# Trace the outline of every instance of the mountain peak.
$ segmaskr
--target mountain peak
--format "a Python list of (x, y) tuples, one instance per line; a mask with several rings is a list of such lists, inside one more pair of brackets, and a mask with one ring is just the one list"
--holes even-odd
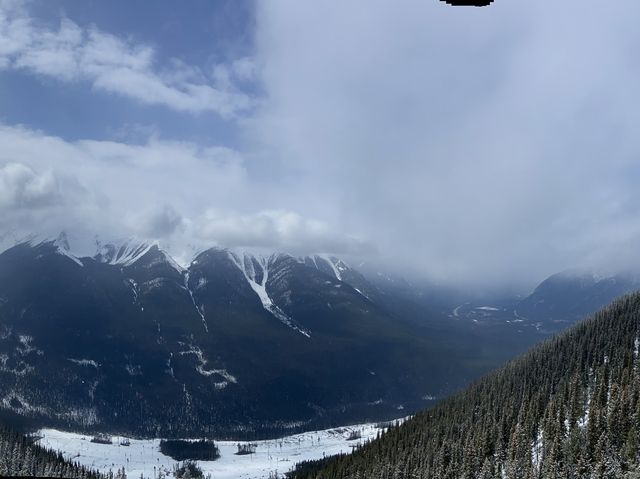
[(70, 247), (67, 233), (63, 231), (62, 231), (54, 241), (53, 244), (62, 250), (68, 252), (70, 251)]
[(157, 242), (150, 243), (130, 238), (120, 243), (110, 243), (102, 244), (98, 241), (98, 250), (94, 258), (98, 262), (116, 265), (129, 266), (137, 261), (154, 247), (158, 247)]

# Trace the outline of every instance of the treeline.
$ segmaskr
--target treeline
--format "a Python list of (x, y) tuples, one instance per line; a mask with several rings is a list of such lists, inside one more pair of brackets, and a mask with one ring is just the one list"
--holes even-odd
[(640, 457), (640, 294), (633, 294), (619, 300), (593, 317), (539, 346), (430, 410), (421, 413), (350, 455), (317, 462), (307, 462), (290, 474), (290, 478), (341, 479), (401, 479), (553, 479), (557, 478), (606, 479), (639, 477)]
[(0, 426), (0, 477), (11, 476), (28, 476), (94, 479), (101, 479), (100, 475), (78, 464), (65, 460), (61, 454), (43, 448), (35, 444), (32, 439), (4, 426)]

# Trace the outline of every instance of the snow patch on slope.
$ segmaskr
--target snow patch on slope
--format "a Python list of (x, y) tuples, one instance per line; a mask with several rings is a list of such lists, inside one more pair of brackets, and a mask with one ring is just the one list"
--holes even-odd
[(189, 286), (189, 272), (187, 271), (184, 275), (184, 284), (183, 288), (187, 291), (195, 308), (203, 323), (204, 328), (207, 333), (209, 332), (208, 327), (204, 313), (201, 308), (197, 304), (193, 292)]
[(57, 253), (66, 257), (70, 259), (81, 267), (85, 266), (84, 265), (81, 260), (71, 253), (70, 248), (69, 242), (66, 233), (62, 232), (52, 243), (56, 248)]
[(335, 276), (339, 281), (343, 281), (342, 277), (342, 273), (348, 269), (344, 262), (333, 256), (324, 254), (320, 255), (315, 255), (314, 260), (315, 262), (319, 258), (325, 261), (330, 267), (333, 271)]
[(98, 244), (98, 251), (94, 258), (100, 262), (113, 265), (128, 266), (132, 265), (148, 252), (156, 243), (148, 243), (142, 242), (132, 239), (128, 239), (118, 246), (112, 243), (102, 245)]
[[(231, 260), (241, 271), (249, 284), (261, 301), (264, 308), (284, 324), (305, 336), (310, 338), (310, 332), (298, 325), (281, 310), (272, 300), (267, 293), (266, 286), (269, 276), (269, 268), (273, 255), (269, 258), (253, 256), (247, 253), (235, 253), (228, 250), (228, 255)], [(256, 263), (261, 270), (257, 271)]]
[(165, 263), (181, 275), (187, 270), (177, 263), (168, 253), (163, 250), (159, 249), (160, 256), (145, 266), (147, 269), (151, 268), (159, 264)]
[(139, 293), (138, 286), (135, 280), (128, 278), (125, 282), (126, 284), (130, 286), (132, 294), (133, 294), (133, 304), (136, 304), (138, 301)]
[[(15, 376), (22, 377), (27, 375), (34, 371), (34, 368), (22, 360), (20, 359), (11, 358), (8, 354), (2, 353), (0, 356), (0, 372), (11, 374)], [(10, 365), (10, 359), (14, 359), (13, 363), (15, 364), (12, 368)]]
[[(214, 387), (217, 389), (223, 389), (227, 387), (229, 383), (237, 384), (238, 380), (225, 369), (207, 369), (208, 360), (204, 356), (203, 351), (197, 346), (191, 344), (188, 350), (180, 352), (179, 355), (194, 355), (198, 362), (196, 369), (198, 373), (206, 377), (217, 375), (223, 378), (223, 381), (214, 382)], [(173, 369), (172, 374), (173, 376)]]
[(32, 404), (23, 396), (11, 390), (7, 395), (2, 398), (0, 402), (4, 408), (16, 412), (23, 414), (38, 413), (42, 414), (46, 413), (46, 409)]
[(55, 248), (55, 252), (58, 254), (68, 258), (82, 268), (84, 265), (77, 255), (72, 253), (66, 233), (62, 232), (56, 238), (32, 235), (21, 240), (14, 240), (12, 245), (10, 241), (4, 245), (11, 247), (20, 244), (25, 244), (34, 248), (43, 246), (47, 246)]
[[(371, 301), (369, 295), (349, 281), (345, 281), (345, 273), (352, 269), (344, 261), (334, 256), (327, 254), (318, 254), (304, 258), (299, 260), (306, 265), (309, 259), (315, 268), (325, 273), (330, 271), (340, 283), (345, 283), (352, 287), (356, 292), (366, 299)], [(335, 285), (336, 288), (341, 287), (341, 284)]]
[(69, 361), (75, 364), (82, 366), (89, 366), (93, 367), (97, 369), (100, 365), (96, 361), (88, 359), (83, 359), (67, 358), (68, 360)]
[(15, 231), (12, 230), (0, 233), (0, 254), (4, 253), (6, 250), (10, 249), (15, 246), (22, 243), (28, 242), (29, 238), (20, 237)]
[(28, 335), (19, 335), (18, 338), (20, 344), (17, 348), (17, 353), (22, 356), (26, 356), (33, 352), (39, 355), (43, 355), (44, 354), (42, 350), (40, 350), (32, 345), (33, 337)]
[(81, 267), (84, 265), (77, 255), (71, 252), (67, 235), (63, 232), (57, 236), (31, 235), (19, 237), (13, 230), (0, 235), (0, 254), (12, 248), (21, 244), (27, 245), (31, 247), (36, 247), (49, 245), (56, 249), (56, 253), (66, 257)]

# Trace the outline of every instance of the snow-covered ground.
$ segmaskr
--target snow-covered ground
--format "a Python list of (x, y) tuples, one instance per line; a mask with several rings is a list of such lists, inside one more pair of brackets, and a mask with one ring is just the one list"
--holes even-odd
[[(215, 461), (198, 461), (205, 474), (211, 474), (211, 479), (249, 479), (268, 478), (270, 474), (276, 472), (281, 476), (299, 462), (352, 451), (352, 447), (374, 438), (380, 430), (375, 424), (364, 424), (293, 435), (280, 439), (254, 442), (257, 446), (255, 454), (246, 455), (236, 455), (240, 441), (216, 441), (222, 457)], [(60, 451), (67, 458), (103, 472), (114, 471), (124, 466), (128, 477), (136, 479), (142, 475), (148, 478), (158, 477), (159, 471), (171, 472), (176, 461), (162, 454), (159, 450), (160, 439), (142, 440), (130, 439), (130, 446), (118, 445), (122, 437), (114, 437), (112, 445), (91, 443), (92, 436), (66, 432), (50, 429), (42, 429), (37, 434), (42, 437), (39, 442), (42, 446)], [(348, 438), (353, 431), (360, 431), (361, 439), (348, 441)]]

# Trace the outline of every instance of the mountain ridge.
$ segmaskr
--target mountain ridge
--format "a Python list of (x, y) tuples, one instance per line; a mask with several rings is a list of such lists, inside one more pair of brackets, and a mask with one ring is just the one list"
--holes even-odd
[[(179, 269), (157, 245), (130, 248), (130, 254), (75, 258), (61, 241), (22, 243), (0, 254), (0, 321), (3, 356), (0, 365), (0, 382), (5, 392), (0, 401), (4, 409), (66, 427), (127, 429), (138, 434), (211, 432), (240, 431), (246, 428), (278, 428), (287, 424), (332, 423), (359, 417), (388, 417), (397, 413), (399, 407), (415, 407), (425, 395), (439, 395), (449, 380), (436, 366), (433, 381), (425, 381), (438, 361), (434, 340), (416, 336), (408, 326), (389, 316), (386, 311), (337, 277), (331, 265), (316, 258), (312, 268), (309, 261), (282, 254), (259, 258), (213, 247), (199, 254), (187, 270)], [(164, 409), (150, 393), (159, 389), (173, 404)], [(411, 354), (424, 359), (414, 366), (409, 359)], [(423, 389), (429, 384), (437, 385), (438, 392)]]
[[(110, 247), (102, 243), (92, 256), (76, 256), (65, 235), (45, 241), (29, 240), (0, 253), (0, 387), (0, 410), (32, 418), (45, 425), (90, 431), (104, 428), (137, 435), (275, 435), (305, 429), (402, 416), (437, 401), (549, 334), (535, 322), (513, 322), (513, 314), (485, 304), (460, 309), (459, 319), (447, 316), (453, 304), (436, 289), (423, 289), (406, 281), (365, 275), (334, 255), (295, 256), (283, 253), (265, 255), (216, 247), (201, 251), (185, 269), (157, 244), (132, 241)], [(159, 389), (171, 400), (168, 408), (149, 393)]]

